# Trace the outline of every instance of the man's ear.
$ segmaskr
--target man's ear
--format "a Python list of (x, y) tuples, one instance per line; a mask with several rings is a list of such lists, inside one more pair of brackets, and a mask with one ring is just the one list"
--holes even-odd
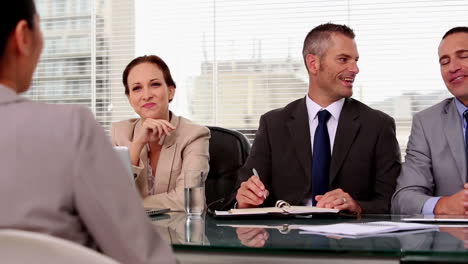
[(27, 56), (31, 54), (31, 53), (33, 42), (32, 30), (30, 29), (26, 20), (20, 20), (16, 26), (14, 31), (12, 32), (15, 46), (15, 50), (17, 51), (19, 56), (20, 55)]
[(320, 60), (318, 56), (314, 54), (307, 54), (306, 57), (306, 63), (309, 73), (316, 74), (318, 70), (320, 65)]

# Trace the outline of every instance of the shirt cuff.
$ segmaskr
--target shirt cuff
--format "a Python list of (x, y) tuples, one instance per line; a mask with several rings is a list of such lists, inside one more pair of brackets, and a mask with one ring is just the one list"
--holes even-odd
[(432, 215), (434, 214), (434, 210), (437, 203), (441, 197), (431, 197), (425, 202), (421, 212), (424, 215)]

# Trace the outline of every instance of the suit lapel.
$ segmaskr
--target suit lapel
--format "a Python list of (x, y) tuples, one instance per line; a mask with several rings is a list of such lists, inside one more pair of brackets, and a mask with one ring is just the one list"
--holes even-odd
[[(148, 175), (147, 171), (143, 171), (145, 172), (141, 174), (141, 176), (136, 179), (138, 185), (140, 190), (140, 193), (144, 194), (144, 197), (146, 197), (148, 193), (148, 178), (147, 180)], [(144, 165), (144, 170), (148, 170), (148, 148), (146, 145), (142, 150), (140, 154), (140, 159), (141, 161)], [(135, 125), (134, 133), (132, 134), (131, 138), (131, 142), (133, 142), (134, 135), (138, 133), (142, 129), (143, 129), (141, 125), (141, 119), (139, 119)], [(143, 176), (145, 177), (140, 177)]]
[(170, 181), (172, 168), (175, 156), (177, 145), (176, 143), (169, 145), (163, 145), (158, 162), (156, 173), (156, 177), (155, 182), (156, 180), (155, 193), (161, 193), (168, 192)]
[(304, 171), (305, 180), (305, 184), (309, 184), (307, 185), (310, 186), (311, 176), (311, 165), (312, 159), (310, 138), (309, 123), (305, 99), (298, 101), (297, 107), (292, 110), (290, 118), (286, 124), (288, 128), (290, 139), (292, 140), (296, 155)]
[(461, 122), (460, 117), (456, 108), (455, 99), (453, 99), (445, 106), (444, 110), (441, 114), (442, 121), (446, 138), (449, 145), (458, 170), (463, 183), (466, 182), (467, 169), (466, 158), (465, 145), (463, 137), (463, 130), (461, 126)]
[(343, 163), (358, 133), (360, 127), (359, 116), (359, 112), (357, 108), (357, 104), (351, 99), (347, 98), (345, 102), (339, 118), (338, 125), (336, 132), (330, 167), (330, 184), (332, 183)]
[(179, 119), (180, 118), (171, 113), (171, 124), (175, 126), (176, 130), (171, 133), (171, 136), (167, 137), (164, 139), (156, 171), (156, 180), (155, 193), (161, 193), (168, 192), (169, 187), (171, 180), (172, 174), (171, 174), (177, 148), (176, 137), (177, 130), (179, 123)]

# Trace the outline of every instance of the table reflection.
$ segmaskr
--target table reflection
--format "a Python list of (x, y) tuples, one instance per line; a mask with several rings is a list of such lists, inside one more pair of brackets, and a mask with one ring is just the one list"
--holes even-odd
[(210, 244), (205, 232), (205, 220), (206, 216), (204, 215), (197, 217), (189, 216), (184, 213), (180, 212), (175, 212), (158, 217), (152, 218), (152, 222), (155, 228), (159, 233), (163, 239), (173, 244), (200, 245), (208, 245)]
[(466, 250), (468, 243), (467, 244), (468, 238), (468, 229), (464, 227), (440, 227), (438, 231), (428, 232), (409, 235), (402, 236), (399, 238), (402, 246), (402, 251), (407, 251), (405, 252), (414, 251), (422, 252), (427, 251), (431, 252), (434, 251), (444, 252), (451, 251), (460, 251), (462, 252)]
[(436, 252), (450, 253), (451, 256), (468, 257), (468, 231), (468, 227), (446, 226), (439, 227), (439, 231), (387, 233), (368, 237), (354, 238), (345, 238), (337, 236), (328, 236), (313, 234), (301, 234), (299, 227), (305, 225), (333, 224), (340, 222), (361, 222), (399, 220), (397, 216), (366, 216), (361, 219), (245, 219), (218, 219), (208, 216), (204, 216), (199, 219), (192, 219), (182, 213), (170, 213), (166, 219), (154, 219), (153, 224), (160, 234), (175, 247), (180, 249), (192, 246), (200, 246), (215, 250), (224, 249), (250, 249), (254, 252), (273, 253), (277, 251), (288, 252), (300, 252), (312, 254), (322, 253), (337, 254), (347, 254), (368, 256), (374, 254), (383, 254), (387, 256), (400, 257), (409, 253), (414, 254), (432, 255)]
[(240, 228), (236, 228), (236, 233), (239, 240), (242, 245), (249, 247), (257, 247), (255, 248), (263, 247), (270, 236), (267, 230), (263, 228), (238, 227)]
[(440, 231), (443, 232), (447, 233), (456, 238), (460, 240), (460, 242), (463, 242), (463, 247), (466, 249), (468, 249), (468, 227), (440, 227)]

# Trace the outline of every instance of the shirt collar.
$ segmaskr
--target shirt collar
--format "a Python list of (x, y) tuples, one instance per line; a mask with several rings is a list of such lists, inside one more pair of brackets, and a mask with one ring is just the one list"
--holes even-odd
[(467, 109), (468, 111), (468, 107), (467, 107), (460, 101), (459, 100), (459, 99), (455, 97), (455, 104), (458, 112), (462, 121), (464, 120), (463, 114)]
[(12, 103), (14, 102), (27, 100), (27, 99), (19, 95), (12, 89), (2, 84), (0, 84), (0, 104), (7, 103)]
[(326, 108), (321, 107), (321, 106), (312, 100), (310, 98), (307, 94), (306, 97), (306, 105), (309, 118), (309, 122), (315, 119), (317, 115), (317, 114), (320, 110), (325, 109), (329, 112), (330, 112), (331, 116), (337, 121), (339, 120), (340, 114), (344, 104), (345, 98), (340, 99), (327, 106)]

